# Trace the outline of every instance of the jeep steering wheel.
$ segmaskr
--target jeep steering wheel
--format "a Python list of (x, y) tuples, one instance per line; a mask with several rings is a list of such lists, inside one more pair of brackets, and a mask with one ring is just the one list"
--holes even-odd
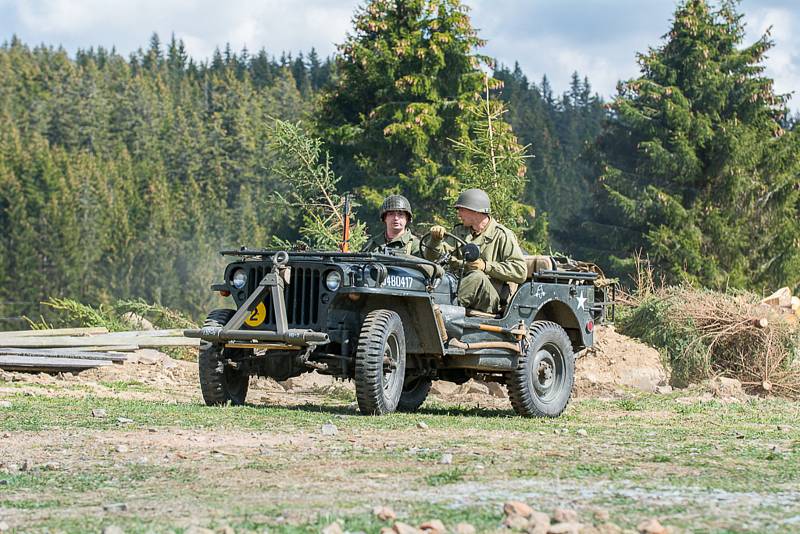
[[(462, 271), (466, 261), (473, 261), (478, 258), (479, 251), (476, 246), (468, 243), (461, 238), (447, 231), (445, 233), (445, 237), (451, 237), (459, 245), (457, 248), (461, 249), (461, 255)], [(443, 253), (438, 251), (427, 243), (430, 239), (431, 232), (429, 231), (420, 238), (420, 246), (428, 250), (436, 251), (439, 255), (439, 256), (434, 262), (444, 266), (449, 266), (449, 261), (452, 253), (446, 252)], [(475, 258), (469, 259), (470, 253), (467, 249), (471, 246), (475, 248)]]

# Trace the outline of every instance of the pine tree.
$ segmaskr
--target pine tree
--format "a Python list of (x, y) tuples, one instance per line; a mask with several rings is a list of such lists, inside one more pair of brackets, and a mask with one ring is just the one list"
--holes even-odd
[(800, 249), (797, 245), (800, 144), (795, 134), (780, 127), (786, 115), (786, 95), (775, 95), (772, 80), (763, 75), (765, 54), (773, 45), (768, 33), (751, 45), (742, 47), (745, 33), (743, 18), (733, 1), (725, 1), (714, 11), (705, 0), (686, 0), (679, 5), (665, 43), (638, 56), (642, 75), (624, 83), (612, 105), (613, 117), (600, 141), (594, 211), (583, 224), (584, 249), (620, 272), (631, 267), (631, 255), (641, 248), (672, 281), (686, 279), (715, 287), (724, 286), (762, 288), (797, 284), (800, 279)]

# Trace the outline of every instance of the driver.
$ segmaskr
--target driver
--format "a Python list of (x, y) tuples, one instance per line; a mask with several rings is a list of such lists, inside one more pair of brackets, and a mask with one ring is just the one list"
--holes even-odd
[(362, 248), (362, 252), (381, 252), (385, 249), (391, 249), (402, 254), (421, 256), (419, 239), (407, 227), (413, 217), (410, 203), (403, 195), (390, 195), (384, 199), (380, 213), (381, 219), (385, 226), (385, 231), (380, 235), (374, 237)]
[[(521, 284), (526, 280), (527, 268), (521, 249), (513, 232), (498, 222), (490, 214), (490, 200), (486, 192), (480, 189), (467, 189), (460, 194), (454, 206), (462, 223), (455, 226), (451, 233), (467, 243), (474, 243), (480, 249), (480, 257), (476, 260), (465, 264), (466, 273), (462, 279), (458, 293), (458, 302), (464, 307), (495, 314), (500, 308), (500, 291), (504, 283), (510, 282)], [(443, 241), (446, 231), (444, 227), (436, 225), (430, 229), (431, 247), (425, 250), (425, 258), (433, 260), (449, 251), (456, 259), (462, 258), (460, 248)]]

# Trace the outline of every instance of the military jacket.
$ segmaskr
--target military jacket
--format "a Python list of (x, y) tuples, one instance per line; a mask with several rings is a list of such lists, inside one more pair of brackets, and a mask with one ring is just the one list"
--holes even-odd
[[(495, 282), (511, 282), (519, 284), (523, 283), (527, 277), (527, 268), (522, 251), (513, 232), (491, 217), (490, 221), (482, 233), (474, 235), (472, 229), (460, 224), (455, 226), (451, 233), (462, 239), (467, 243), (474, 243), (480, 249), (480, 258), (486, 262), (485, 274)], [(445, 239), (437, 244), (431, 243), (432, 249), (425, 249), (425, 255), (427, 259), (435, 260), (437, 256), (450, 251), (460, 266), (461, 260), (461, 254), (459, 249)]]
[(420, 247), (420, 241), (410, 230), (406, 229), (400, 236), (388, 241), (384, 232), (370, 239), (370, 241), (362, 248), (362, 252), (379, 252), (385, 247), (399, 253), (408, 255), (421, 256)]

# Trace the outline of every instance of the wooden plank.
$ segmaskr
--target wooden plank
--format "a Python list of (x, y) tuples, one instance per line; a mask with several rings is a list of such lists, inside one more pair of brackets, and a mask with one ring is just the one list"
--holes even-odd
[(108, 333), (108, 329), (104, 327), (85, 327), (81, 328), (65, 328), (55, 329), (33, 330), (4, 331), (0, 332), (0, 338), (7, 337), (39, 337), (54, 336), (77, 335), (91, 335), (104, 334)]
[(53, 371), (73, 369), (74, 370), (91, 368), (95, 367), (113, 365), (113, 362), (108, 360), (93, 360), (77, 358), (51, 358), (24, 356), (0, 355), (0, 368), (7, 370), (22, 370), (27, 371), (38, 370)]
[(0, 355), (9, 355), (54, 358), (76, 358), (90, 360), (107, 360), (117, 362), (123, 362), (127, 360), (128, 356), (120, 353), (114, 354), (107, 352), (97, 353), (99, 352), (88, 352), (71, 349), (35, 349), (13, 348), (0, 348)]
[(56, 336), (52, 337), (32, 337), (0, 338), (0, 347), (31, 348), (71, 347), (106, 346), (112, 346), (116, 345), (127, 346), (135, 344), (142, 348), (154, 348), (166, 346), (199, 346), (200, 340), (195, 338), (177, 337), (119, 337), (112, 334), (106, 334), (97, 336), (79, 337)]

